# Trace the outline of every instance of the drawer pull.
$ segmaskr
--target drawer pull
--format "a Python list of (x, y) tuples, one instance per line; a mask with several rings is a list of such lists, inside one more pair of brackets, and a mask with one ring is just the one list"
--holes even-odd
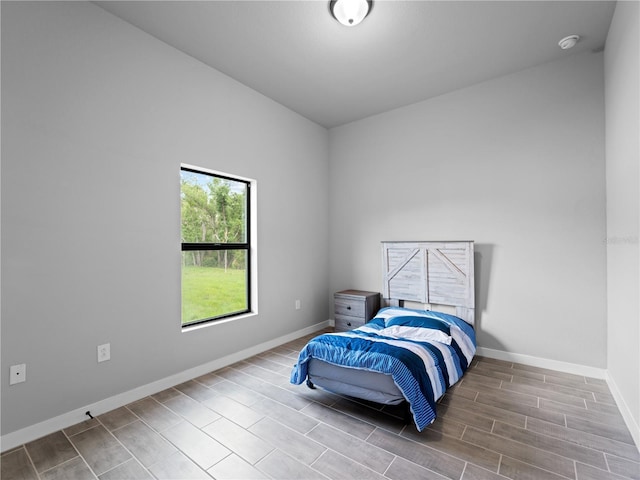
[(347, 306), (347, 310), (351, 310), (351, 306)]
[(347, 322), (347, 326), (351, 326), (351, 322)]

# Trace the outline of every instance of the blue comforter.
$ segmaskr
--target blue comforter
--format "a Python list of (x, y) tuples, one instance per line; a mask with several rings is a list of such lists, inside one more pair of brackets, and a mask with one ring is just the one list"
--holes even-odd
[(307, 379), (308, 360), (315, 358), (331, 364), (357, 369), (373, 371), (390, 375), (409, 404), (417, 429), (421, 431), (436, 419), (435, 404), (448, 387), (456, 383), (466, 370), (476, 350), (475, 332), (471, 326), (458, 317), (438, 312), (417, 310), (389, 306), (380, 310), (374, 319), (362, 327), (348, 332), (325, 334), (315, 337), (300, 352), (298, 361), (291, 374), (291, 384), (301, 384)]

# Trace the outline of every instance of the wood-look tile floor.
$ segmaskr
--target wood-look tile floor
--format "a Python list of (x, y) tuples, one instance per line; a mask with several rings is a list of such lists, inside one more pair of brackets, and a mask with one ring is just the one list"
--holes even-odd
[(604, 381), (478, 357), (461, 381), (439, 401), (437, 422), (421, 433), (412, 425), (404, 425), (399, 408), (383, 408), (289, 383), (289, 373), (307, 336), (228, 367), (197, 378), (1, 454), (2, 480), (25, 479), (97, 479), (108, 480), (133, 479), (378, 479), (533, 480), (572, 479), (577, 480), (640, 479), (640, 455)]

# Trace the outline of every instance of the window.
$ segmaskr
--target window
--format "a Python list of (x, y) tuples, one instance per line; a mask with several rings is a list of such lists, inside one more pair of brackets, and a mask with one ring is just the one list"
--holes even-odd
[(251, 312), (251, 259), (250, 204), (251, 181), (182, 165), (181, 170), (182, 300), (182, 327), (223, 319)]

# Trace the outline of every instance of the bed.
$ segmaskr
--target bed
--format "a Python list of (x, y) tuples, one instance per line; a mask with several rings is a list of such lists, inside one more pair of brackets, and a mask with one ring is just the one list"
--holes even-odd
[(472, 241), (450, 241), (446, 242), (382, 242), (383, 306), (371, 320), (362, 327), (346, 332), (321, 334), (309, 341), (301, 351), (291, 374), (291, 384), (306, 384), (311, 388), (320, 387), (331, 392), (385, 405), (396, 405), (406, 403), (408, 414), (420, 432), (436, 419), (436, 403), (446, 390), (460, 379), (471, 362), (476, 350), (474, 323), (475, 310), (474, 281), (474, 254)]

